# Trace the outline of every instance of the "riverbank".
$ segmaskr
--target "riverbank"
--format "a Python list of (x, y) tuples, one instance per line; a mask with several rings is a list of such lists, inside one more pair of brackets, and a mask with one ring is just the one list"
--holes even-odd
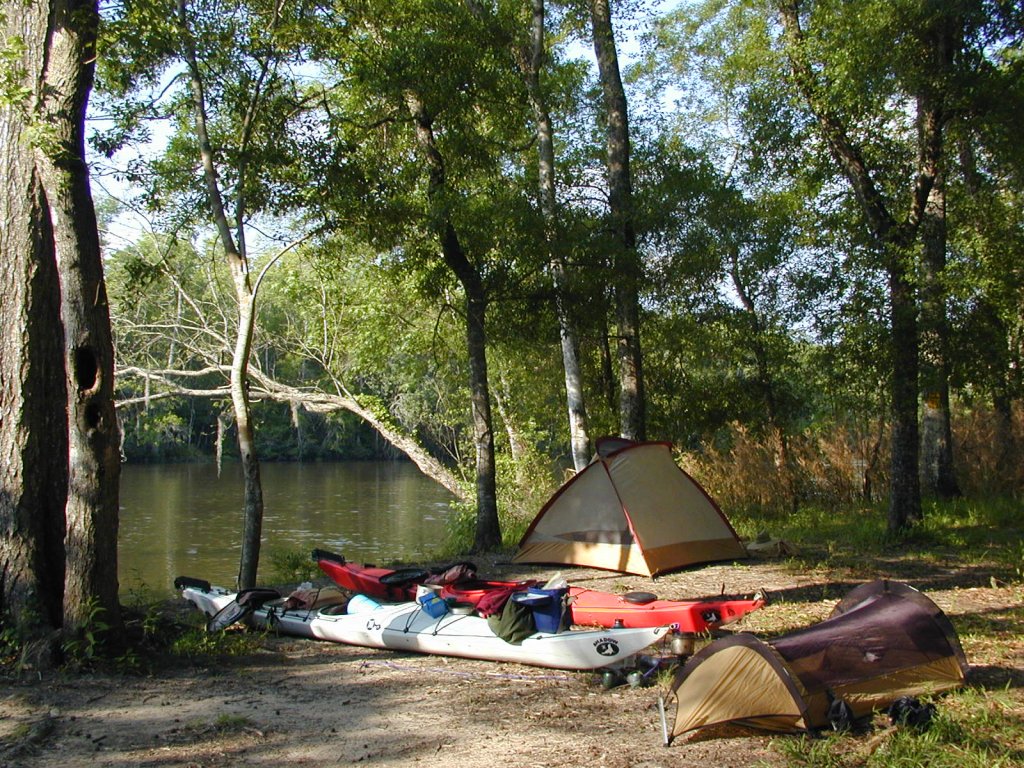
[[(445, 768), (480, 766), (651, 768), (655, 766), (785, 766), (799, 763), (802, 739), (743, 732), (663, 746), (658, 701), (667, 679), (651, 687), (602, 689), (596, 675), (387, 652), (263, 635), (240, 656), (160, 657), (139, 673), (99, 672), (7, 675), (0, 686), (0, 763), (27, 768), (63, 768), (80, 765), (141, 768), (296, 765), (321, 767), (352, 764)], [(1005, 569), (902, 557), (861, 563), (855, 568), (807, 567), (806, 561), (784, 560), (715, 565), (651, 580), (582, 569), (565, 571), (572, 582), (607, 590), (654, 590), (662, 597), (679, 599), (767, 590), (773, 603), (729, 628), (775, 635), (825, 619), (835, 602), (867, 575), (904, 581), (924, 591), (946, 612), (957, 629), (972, 669), (966, 690), (938, 701), (940, 716), (967, 724), (983, 706), (990, 721), (1006, 722), (988, 739), (993, 766), (1003, 754), (1024, 760), (1024, 583), (1005, 580)], [(872, 732), (837, 740), (831, 765), (864, 765), (898, 735), (881, 716)], [(479, 563), (481, 571), (512, 579), (539, 573), (494, 562)], [(174, 617), (188, 616), (182, 601), (167, 605)], [(942, 755), (943, 744), (930, 744), (930, 754)]]

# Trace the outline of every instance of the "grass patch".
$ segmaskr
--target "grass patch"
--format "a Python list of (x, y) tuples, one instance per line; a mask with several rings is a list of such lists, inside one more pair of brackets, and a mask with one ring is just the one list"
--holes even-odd
[(823, 737), (778, 738), (771, 741), (772, 749), (785, 758), (787, 765), (820, 768), (911, 768), (919, 766), (933, 768), (1007, 768), (1024, 764), (1024, 717), (1008, 692), (969, 688), (936, 700), (938, 710), (929, 727), (923, 730), (891, 726), (885, 718), (876, 718), (874, 731), (866, 735), (829, 734)]
[(1024, 516), (1019, 503), (1006, 499), (983, 500), (960, 499), (946, 502), (931, 501), (924, 504), (923, 521), (899, 538), (894, 538), (887, 533), (887, 514), (884, 505), (860, 505), (843, 508), (829, 508), (808, 505), (789, 515), (741, 511), (730, 515), (730, 520), (742, 537), (752, 539), (762, 532), (793, 542), (802, 553), (792, 561), (792, 567), (803, 570), (814, 568), (844, 568), (856, 575), (873, 578), (878, 572), (878, 561), (896, 558), (942, 565), (983, 566), (992, 570), (995, 577), (1009, 583), (1024, 583)]
[(255, 723), (248, 717), (241, 715), (225, 714), (218, 715), (212, 726), (219, 732), (236, 732), (255, 727)]
[(170, 651), (175, 655), (191, 659), (206, 657), (233, 657), (244, 656), (255, 652), (260, 646), (260, 634), (242, 631), (207, 632), (204, 627), (186, 629), (171, 642)]

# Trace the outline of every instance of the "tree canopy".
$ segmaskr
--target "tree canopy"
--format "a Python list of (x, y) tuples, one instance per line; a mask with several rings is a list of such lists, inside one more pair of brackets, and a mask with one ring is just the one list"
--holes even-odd
[[(626, 433), (675, 442), (714, 492), (731, 493), (732, 475), (715, 462), (757, 449), (773, 474), (772, 492), (751, 483), (735, 502), (785, 510), (814, 499), (889, 498), (889, 528), (896, 534), (920, 517), (920, 493), (997, 491), (1019, 488), (1022, 315), (1020, 153), (1013, 129), (1022, 91), (1022, 13), (1014, 4), (976, 0), (948, 3), (735, 0), (648, 5), (605, 3), (430, 0), (285, 4), (135, 0), (105, 10), (93, 139), (95, 171), (117, 172), (130, 203), (156, 224), (152, 234), (124, 248), (108, 248), (124, 409), (177, 392), (153, 419), (197, 401), (225, 402), (238, 299), (208, 249), (218, 218), (205, 153), (218, 159), (215, 178), (253, 278), (260, 274), (249, 388), (290, 407), (261, 414), (257, 423), (298, 425), (298, 413), (352, 413), (477, 505), (477, 547), (499, 543), (498, 521), (534, 513), (534, 488), (555, 482), (547, 467), (579, 466), (575, 451), (591, 434)], [(204, 84), (206, 136), (197, 133), (196, 72)], [(985, 429), (998, 430), (998, 446), (976, 461)], [(616, 92), (609, 51), (616, 54), (623, 90)], [(149, 418), (136, 411), (127, 443)], [(989, 460), (999, 473), (976, 473)]]

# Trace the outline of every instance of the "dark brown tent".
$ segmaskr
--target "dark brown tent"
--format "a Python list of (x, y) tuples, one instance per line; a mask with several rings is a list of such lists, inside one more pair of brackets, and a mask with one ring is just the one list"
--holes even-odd
[(939, 693), (962, 685), (968, 666), (954, 628), (939, 608), (919, 591), (901, 583), (880, 581), (858, 586), (838, 604), (829, 618), (820, 624), (766, 642), (744, 632), (714, 641), (690, 659), (678, 673), (670, 689), (677, 699), (676, 719), (670, 738), (718, 724), (733, 723), (777, 731), (805, 731), (829, 725), (828, 712), (832, 700), (843, 699), (857, 718), (887, 707), (898, 698)]

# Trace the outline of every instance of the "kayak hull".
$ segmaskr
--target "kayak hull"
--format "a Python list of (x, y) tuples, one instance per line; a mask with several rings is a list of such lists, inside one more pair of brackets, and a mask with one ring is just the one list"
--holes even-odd
[[(438, 618), (430, 616), (416, 603), (385, 604), (357, 613), (341, 613), (330, 607), (318, 610), (297, 609), (287, 610), (277, 603), (258, 607), (252, 615), (254, 625), (286, 634), (366, 647), (524, 664), (541, 667), (579, 671), (618, 667), (627, 663), (643, 650), (669, 636), (673, 630), (671, 626), (568, 631), (557, 633), (536, 633), (513, 645), (494, 634), (486, 619), (472, 614), (446, 614)], [(234, 593), (213, 586), (209, 591), (187, 586), (181, 594), (200, 610), (212, 616), (234, 600)]]

